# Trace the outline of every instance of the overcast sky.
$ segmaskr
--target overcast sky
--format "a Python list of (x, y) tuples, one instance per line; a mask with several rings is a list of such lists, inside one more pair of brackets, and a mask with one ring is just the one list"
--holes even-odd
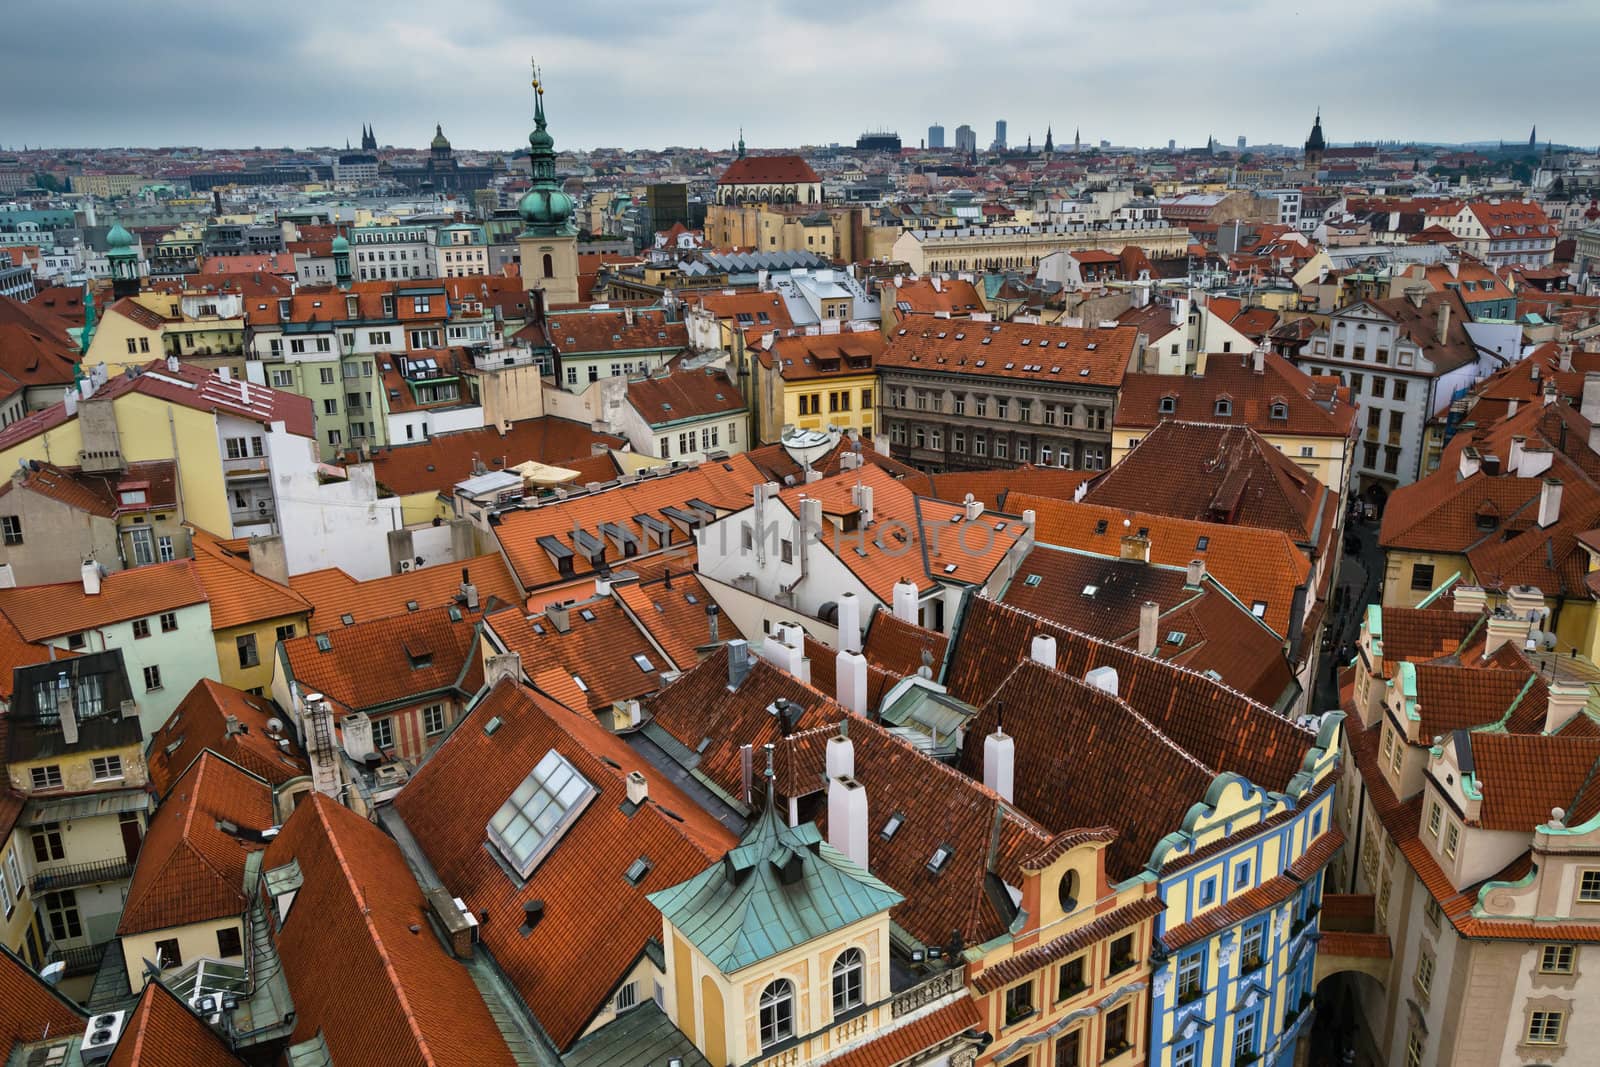
[(1319, 104), (1328, 139), (1523, 140), (1536, 123), (1541, 140), (1593, 145), (1600, 140), (1600, 112), (1592, 104), (1600, 5), (1592, 0), (1345, 0), (1335, 5), (1286, 0), (1089, 0), (877, 0), (869, 4), (747, 0), (566, 0), (348, 3), (344, 0), (173, 0), (158, 4), (50, 0), (8, 14), (7, 103), (0, 107), (0, 139), (12, 146), (341, 146), (370, 120), (382, 145), (425, 146), (438, 121), (457, 147), (506, 149), (524, 143), (530, 124), (529, 55), (544, 67), (552, 132), (561, 148), (727, 145), (742, 125), (752, 148), (852, 141), (865, 128), (896, 128), (907, 145), (917, 145), (931, 123), (970, 124), (986, 146), (998, 117), (1008, 120), (1011, 143), (1042, 142), (1048, 123), (1061, 143), (1080, 126), (1085, 140), (1139, 145), (1235, 141), (1300, 143)]

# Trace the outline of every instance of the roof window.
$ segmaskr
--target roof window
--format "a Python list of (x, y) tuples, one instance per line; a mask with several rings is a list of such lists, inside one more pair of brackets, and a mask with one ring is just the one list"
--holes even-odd
[(654, 670), (653, 664), (648, 657), (642, 653), (634, 654), (632, 659), (641, 670), (648, 673)]
[(903, 812), (895, 811), (881, 829), (880, 834), (882, 840), (891, 840), (904, 822), (905, 816)]
[(942, 844), (936, 848), (927, 865), (928, 870), (935, 875), (942, 873), (952, 857), (953, 853), (951, 848), (947, 845)]
[(1028, 574), (1024, 580), (1025, 587), (1035, 588), (1041, 585), (1042, 580), (1042, 576), (1037, 574)]
[(550, 750), (488, 822), (487, 833), (490, 841), (521, 879), (526, 879), (599, 791), (558, 752)]
[(326, 632), (315, 635), (316, 644), (319, 652), (327, 652), (331, 650), (331, 639)]

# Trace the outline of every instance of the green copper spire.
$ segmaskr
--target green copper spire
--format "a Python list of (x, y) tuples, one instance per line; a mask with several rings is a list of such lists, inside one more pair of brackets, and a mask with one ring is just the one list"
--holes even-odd
[(533, 67), (532, 85), (536, 98), (534, 131), (529, 135), (532, 187), (519, 201), (518, 210), (525, 223), (525, 233), (543, 236), (571, 235), (576, 232), (573, 200), (561, 189), (555, 173), (554, 138), (548, 131), (543, 102), (544, 87), (536, 63)]
[(96, 325), (96, 320), (93, 291), (86, 280), (83, 292), (84, 314), (84, 323), (79, 334), (79, 356), (85, 355), (89, 349)]

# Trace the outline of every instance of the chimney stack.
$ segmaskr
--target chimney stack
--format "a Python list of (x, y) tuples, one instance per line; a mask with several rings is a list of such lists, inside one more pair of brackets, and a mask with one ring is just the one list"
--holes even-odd
[(728, 686), (730, 690), (737, 690), (750, 672), (752, 664), (748, 642), (741, 637), (728, 641)]
[(895, 617), (901, 621), (913, 625), (919, 625), (918, 610), (918, 594), (917, 587), (907, 579), (902, 578), (893, 586), (893, 612)]
[(1055, 637), (1042, 634), (1035, 636), (1032, 640), (1030, 654), (1033, 661), (1047, 668), (1054, 670), (1057, 665), (1058, 645)]
[(1157, 602), (1147, 600), (1141, 604), (1138, 637), (1138, 650), (1141, 655), (1154, 655), (1157, 645), (1157, 627), (1160, 611)]
[(1193, 587), (1199, 587), (1206, 576), (1206, 565), (1203, 559), (1190, 560), (1187, 566), (1186, 577), (1186, 585)]
[(1447, 339), (1451, 312), (1448, 300), (1441, 300), (1437, 306), (1437, 319), (1436, 342), (1441, 345), (1445, 344)]
[(1090, 685), (1114, 697), (1118, 696), (1119, 684), (1119, 677), (1115, 667), (1103, 666), (1092, 669), (1086, 673), (1084, 680)]
[(626, 778), (626, 791), (627, 801), (636, 808), (644, 804), (648, 796), (648, 781), (640, 771), (630, 771)]
[[(1015, 746), (1013, 738), (1005, 734), (997, 717), (997, 728), (986, 738), (984, 744), (983, 769), (984, 784), (1008, 803), (1014, 800), (1014, 758)], [(1002, 707), (996, 711), (1000, 717), (1004, 711)]]
[(842, 593), (837, 603), (838, 646), (841, 651), (850, 652), (860, 652), (862, 647), (862, 639), (860, 617), (860, 600), (852, 590)]
[(1589, 689), (1587, 685), (1581, 682), (1565, 681), (1556, 681), (1548, 687), (1545, 733), (1555, 733), (1583, 711), (1588, 701)]
[(835, 777), (830, 779), (828, 794), (828, 830), (829, 844), (865, 870), (869, 869), (868, 806), (865, 787), (852, 777)]
[(1542, 483), (1538, 509), (1538, 524), (1540, 528), (1547, 528), (1559, 520), (1562, 491), (1562, 481), (1550, 477)]
[(98, 596), (101, 591), (101, 582), (102, 578), (99, 566), (93, 559), (83, 562), (81, 569), (82, 584), (85, 595), (92, 596)]
[(839, 651), (836, 660), (836, 698), (838, 703), (853, 714), (865, 716), (867, 708), (867, 661), (861, 653), (853, 651)]
[(1589, 371), (1585, 375), (1580, 404), (1580, 414), (1591, 423), (1600, 423), (1600, 371)]
[(983, 515), (985, 509), (983, 503), (976, 500), (972, 493), (967, 493), (964, 500), (964, 516), (967, 521), (975, 521)]
[(848, 736), (848, 719), (840, 721), (840, 732), (829, 739), (825, 751), (825, 771), (829, 779), (853, 777), (855, 768), (854, 762), (853, 743)]
[(1255, 347), (1252, 356), (1252, 370), (1255, 375), (1264, 375), (1264, 369), (1265, 354), (1267, 346), (1265, 341)]
[(708, 643), (715, 645), (719, 639), (719, 620), (720, 608), (714, 603), (709, 603), (705, 608), (708, 624)]

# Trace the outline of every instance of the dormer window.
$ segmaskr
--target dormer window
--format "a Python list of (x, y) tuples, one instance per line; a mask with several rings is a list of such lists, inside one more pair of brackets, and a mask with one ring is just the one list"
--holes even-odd
[(1287, 420), (1288, 416), (1288, 409), (1286, 404), (1279, 402), (1271, 405), (1270, 412), (1270, 418), (1274, 420)]
[(1175, 396), (1168, 395), (1161, 398), (1159, 404), (1159, 411), (1163, 414), (1170, 414), (1175, 412), (1177, 400)]
[(1216, 399), (1214, 410), (1215, 415), (1219, 417), (1230, 417), (1232, 414), (1232, 404), (1230, 399), (1224, 397)]

